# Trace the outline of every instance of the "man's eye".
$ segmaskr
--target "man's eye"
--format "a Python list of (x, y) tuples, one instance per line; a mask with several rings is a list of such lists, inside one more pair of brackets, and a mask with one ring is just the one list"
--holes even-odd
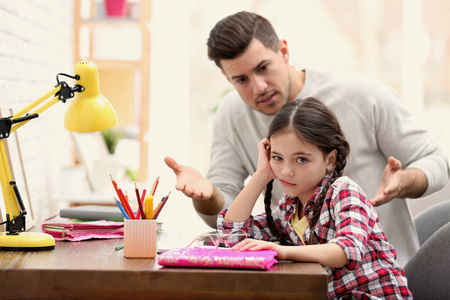
[(267, 65), (265, 65), (261, 66), (258, 70), (259, 73), (260, 71), (260, 73), (265, 71), (269, 68), (268, 67)]
[(245, 78), (241, 78), (236, 81), (238, 85), (239, 84), (242, 84), (246, 82), (246, 79)]

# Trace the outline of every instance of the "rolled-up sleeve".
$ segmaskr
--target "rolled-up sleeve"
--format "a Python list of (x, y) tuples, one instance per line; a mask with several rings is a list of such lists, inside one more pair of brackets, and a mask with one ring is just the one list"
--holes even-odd
[[(248, 237), (259, 240), (273, 241), (277, 241), (279, 237), (275, 237), (270, 231), (267, 225), (266, 217), (265, 213), (255, 216), (250, 216), (246, 221), (240, 222), (232, 222), (225, 220), (225, 215), (228, 209), (224, 209), (218, 216), (217, 223), (217, 231), (224, 233), (229, 233), (233, 230), (240, 229), (244, 230), (247, 233)], [(275, 215), (273, 219), (276, 219)], [(274, 209), (271, 210), (274, 211)]]
[(243, 222), (232, 222), (225, 220), (225, 216), (228, 209), (226, 209), (219, 213), (217, 220), (217, 230), (220, 232), (225, 233), (229, 233), (233, 230), (238, 229), (242, 229), (245, 231), (250, 235), (252, 231), (251, 229), (252, 221), (252, 217)]
[(338, 244), (344, 251), (347, 257), (348, 261), (344, 268), (352, 270), (361, 265), (363, 260), (368, 238), (376, 220), (372, 216), (373, 212), (370, 208), (368, 201), (362, 192), (360, 192), (356, 186), (346, 184), (340, 190), (337, 196), (333, 199), (335, 224), (336, 231), (335, 238), (328, 241)]

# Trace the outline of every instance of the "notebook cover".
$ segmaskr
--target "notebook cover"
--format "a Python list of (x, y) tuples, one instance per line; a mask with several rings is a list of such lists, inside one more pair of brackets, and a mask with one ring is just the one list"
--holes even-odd
[(227, 248), (205, 248), (196, 247), (192, 248), (187, 248), (175, 249), (162, 253), (157, 258), (158, 265), (169, 267), (193, 267), (216, 268), (230, 268), (253, 269), (267, 270), (271, 268), (273, 264), (277, 263), (275, 256), (277, 255), (276, 251), (269, 250), (255, 251), (237, 251)]
[[(123, 215), (120, 210), (117, 206), (88, 205), (81, 205), (83, 206), (78, 206), (66, 208), (60, 210), (60, 217), (65, 218), (77, 219), (82, 220), (104, 220), (119, 221), (123, 221), (124, 219)], [(135, 215), (138, 211), (134, 211)]]
[(119, 238), (123, 238), (124, 234), (124, 226), (123, 222), (105, 221), (94, 221), (90, 222), (46, 222), (42, 223), (42, 231), (53, 236), (55, 240), (81, 241), (91, 239)]

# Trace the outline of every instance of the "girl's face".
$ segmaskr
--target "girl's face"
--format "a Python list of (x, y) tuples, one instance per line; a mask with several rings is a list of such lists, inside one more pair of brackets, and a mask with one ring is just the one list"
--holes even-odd
[(336, 149), (325, 156), (321, 150), (315, 145), (302, 140), (293, 132), (288, 132), (275, 135), (270, 139), (270, 165), (275, 175), (281, 184), (285, 193), (292, 197), (298, 196), (303, 204), (311, 198), (315, 189), (319, 184), (327, 172), (327, 168), (333, 170), (336, 158)]

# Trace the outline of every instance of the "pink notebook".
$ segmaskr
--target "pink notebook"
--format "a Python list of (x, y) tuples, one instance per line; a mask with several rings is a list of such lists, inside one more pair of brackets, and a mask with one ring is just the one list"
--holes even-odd
[(91, 239), (119, 238), (123, 238), (124, 234), (124, 226), (123, 222), (103, 221), (94, 221), (90, 222), (48, 222), (42, 223), (42, 231), (53, 236), (55, 240), (81, 241)]
[(271, 250), (253, 251), (235, 251), (228, 248), (220, 248), (216, 249), (212, 248), (205, 248), (193, 247), (195, 248), (179, 249), (174, 249), (161, 254), (157, 258), (158, 265), (169, 267), (193, 267), (216, 268), (234, 268), (267, 270), (271, 268), (273, 264), (277, 263), (275, 257), (277, 253)]

